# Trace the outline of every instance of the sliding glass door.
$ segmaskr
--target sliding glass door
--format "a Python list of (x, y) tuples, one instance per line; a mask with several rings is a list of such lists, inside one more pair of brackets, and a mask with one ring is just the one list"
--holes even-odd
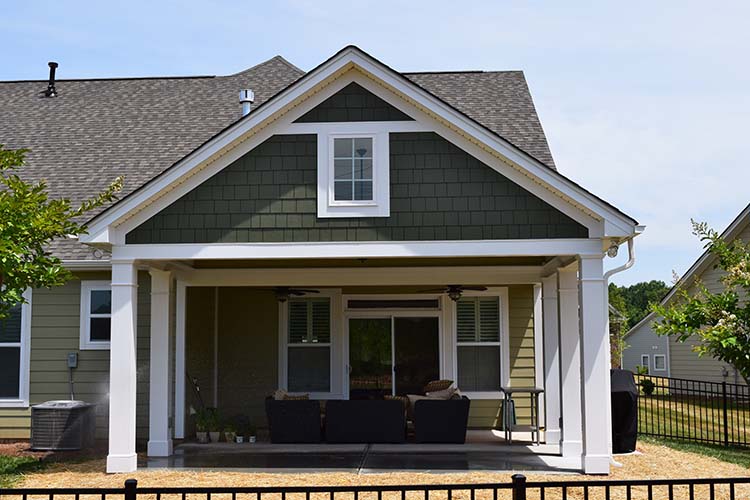
[(368, 399), (379, 398), (387, 394), (421, 394), (424, 386), (428, 381), (439, 379), (439, 321), (437, 317), (394, 316), (378, 318), (349, 318), (349, 399)]

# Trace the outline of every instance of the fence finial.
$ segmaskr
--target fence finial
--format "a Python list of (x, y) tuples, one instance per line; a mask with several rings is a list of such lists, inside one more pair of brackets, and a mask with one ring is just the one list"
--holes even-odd
[(124, 500), (137, 500), (137, 479), (126, 479), (124, 485)]

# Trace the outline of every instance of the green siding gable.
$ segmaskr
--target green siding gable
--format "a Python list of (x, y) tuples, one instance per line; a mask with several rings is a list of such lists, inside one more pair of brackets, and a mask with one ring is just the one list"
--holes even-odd
[(390, 133), (391, 217), (317, 218), (316, 135), (284, 135), (274, 136), (129, 233), (126, 238), (127, 244), (162, 243), (373, 241), (582, 238), (588, 237), (586, 228), (473, 157), (434, 133)]
[(346, 122), (369, 121), (413, 121), (413, 119), (387, 102), (355, 83), (351, 83), (295, 121), (303, 123), (318, 122)]

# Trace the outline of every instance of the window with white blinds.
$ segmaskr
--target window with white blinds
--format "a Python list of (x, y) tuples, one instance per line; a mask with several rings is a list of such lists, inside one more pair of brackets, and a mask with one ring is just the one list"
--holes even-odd
[(462, 391), (469, 392), (499, 391), (501, 383), (500, 358), (500, 331), (501, 327), (500, 314), (500, 302), (498, 296), (483, 296), (479, 297), (463, 297), (456, 302), (457, 362), (457, 375), (458, 386)]
[(331, 307), (329, 298), (302, 298), (288, 300), (288, 324), (287, 389), (291, 392), (330, 392)]

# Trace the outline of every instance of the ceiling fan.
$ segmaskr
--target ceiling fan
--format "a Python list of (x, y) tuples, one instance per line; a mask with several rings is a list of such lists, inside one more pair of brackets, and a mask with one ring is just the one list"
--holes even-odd
[(488, 287), (482, 286), (476, 286), (454, 285), (447, 285), (446, 287), (426, 290), (421, 291), (427, 293), (445, 293), (454, 301), (458, 301), (461, 297), (464, 292), (468, 290), (473, 291), (486, 291)]
[(319, 293), (319, 290), (310, 289), (296, 288), (285, 286), (274, 287), (273, 291), (276, 297), (279, 302), (285, 302), (292, 296), (301, 296), (307, 294), (315, 293)]

